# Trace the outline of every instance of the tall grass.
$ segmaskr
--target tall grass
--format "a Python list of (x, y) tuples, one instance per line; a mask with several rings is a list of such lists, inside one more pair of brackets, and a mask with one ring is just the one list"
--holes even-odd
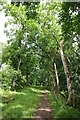
[(50, 103), (52, 108), (53, 108), (53, 114), (55, 118), (61, 120), (65, 118), (68, 119), (80, 119), (80, 111), (77, 110), (79, 109), (74, 109), (74, 108), (66, 105), (66, 101), (64, 97), (63, 99), (63, 95), (62, 97), (60, 94), (58, 98), (54, 96), (50, 93), (47, 93), (48, 97)]

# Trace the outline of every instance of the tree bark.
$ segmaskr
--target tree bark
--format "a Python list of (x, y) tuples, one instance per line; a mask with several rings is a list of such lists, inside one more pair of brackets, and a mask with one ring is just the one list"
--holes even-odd
[(64, 70), (67, 80), (68, 94), (67, 106), (68, 105), (72, 105), (72, 88), (70, 76), (68, 70), (65, 59), (63, 52), (62, 46), (63, 47), (64, 40), (62, 40), (59, 45), (59, 48), (62, 61), (64, 68)]
[(56, 80), (57, 84), (57, 95), (59, 95), (59, 80), (57, 71), (56, 64), (57, 63), (54, 63), (54, 67)]

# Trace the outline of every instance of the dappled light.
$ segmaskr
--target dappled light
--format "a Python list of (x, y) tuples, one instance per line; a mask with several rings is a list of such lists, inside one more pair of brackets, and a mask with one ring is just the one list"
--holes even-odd
[(17, 91), (14, 92), (10, 91), (10, 95), (11, 94), (15, 95), (14, 94), (22, 95), (26, 95), (26, 93), (22, 92), (15, 92)]
[(14, 109), (19, 108), (23, 108), (23, 106), (21, 105), (16, 105), (18, 106), (13, 106), (10, 108)]
[(41, 108), (37, 110), (39, 111), (43, 111), (44, 113), (44, 111), (51, 112), (51, 110), (52, 109), (48, 108), (43, 109), (45, 108)]
[(39, 90), (34, 89), (36, 88), (31, 88), (32, 91), (38, 93), (42, 93), (42, 89), (41, 91)]

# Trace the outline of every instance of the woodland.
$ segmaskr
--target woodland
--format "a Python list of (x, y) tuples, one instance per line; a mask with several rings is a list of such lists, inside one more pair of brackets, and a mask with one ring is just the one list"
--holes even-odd
[(6, 1), (0, 1), (0, 11), (4, 10), (5, 16), (8, 19), (5, 23), (4, 33), (6, 34), (7, 38), (7, 44), (0, 43), (0, 50), (2, 47), (2, 51), (0, 54), (0, 69), (1, 67), (0, 74), (1, 91), (0, 109), (2, 112), (2, 116), (1, 114), (3, 120), (9, 118), (32, 118), (33, 114), (39, 103), (42, 91), (45, 90), (50, 104), (54, 112), (53, 113), (54, 118), (58, 118), (62, 120), (62, 118), (75, 118), (80, 119), (80, 2), (58, 2), (48, 1), (44, 4), (40, 4), (40, 2), (24, 2), (18, 3), (20, 2), (8, 4)]

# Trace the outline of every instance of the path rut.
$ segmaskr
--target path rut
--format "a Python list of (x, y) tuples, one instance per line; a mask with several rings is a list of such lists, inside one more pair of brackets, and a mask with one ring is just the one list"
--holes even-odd
[(45, 91), (43, 91), (41, 97), (39, 105), (34, 114), (34, 120), (54, 120), (53, 115), (53, 111), (48, 100), (47, 96)]

